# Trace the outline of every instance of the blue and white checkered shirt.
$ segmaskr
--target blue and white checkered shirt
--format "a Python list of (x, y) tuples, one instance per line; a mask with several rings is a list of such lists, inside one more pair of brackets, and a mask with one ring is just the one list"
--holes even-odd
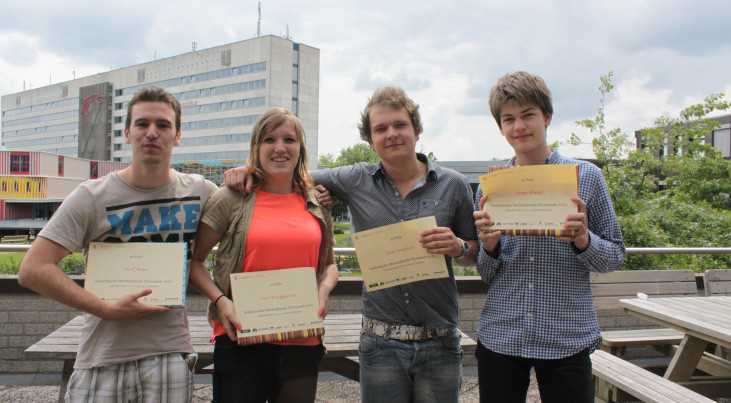
[[(465, 240), (477, 240), (477, 235), (473, 215), (472, 192), (466, 177), (453, 170), (431, 163), (423, 154), (417, 154), (418, 159), (427, 164), (427, 174), (414, 187), (404, 199), (386, 173), (381, 163), (376, 164), (364, 163), (312, 172), (315, 183), (324, 185), (332, 194), (346, 202), (350, 208), (354, 232), (357, 232), (427, 216), (435, 216), (438, 226), (451, 228), (455, 235)], [(369, 318), (392, 324), (425, 325), (432, 329), (458, 325), (458, 302), (457, 291), (450, 257), (445, 256), (450, 277), (420, 281), (369, 292), (363, 291), (363, 314)]]
[[(601, 170), (593, 164), (562, 157), (555, 149), (545, 163), (579, 165), (578, 195), (586, 204), (586, 216), (591, 245), (581, 253), (570, 242), (559, 242), (554, 237), (501, 236), (497, 258), (491, 258), (481, 247), (478, 257), (478, 271), (489, 287), (478, 330), (479, 341), (489, 350), (506, 355), (540, 359), (557, 359), (573, 355), (587, 348), (595, 349), (601, 339), (590, 286), (590, 272), (610, 272), (618, 269), (625, 258), (625, 249), (620, 229)], [(474, 201), (476, 207), (483, 194), (479, 187)], [(514, 157), (508, 164), (515, 165)]]

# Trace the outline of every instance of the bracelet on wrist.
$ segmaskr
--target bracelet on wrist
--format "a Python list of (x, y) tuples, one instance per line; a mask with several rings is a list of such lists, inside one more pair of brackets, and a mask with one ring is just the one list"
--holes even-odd
[(225, 297), (225, 294), (221, 294), (219, 297), (218, 296), (214, 302), (214, 306), (218, 307), (217, 306), (217, 302), (223, 297)]

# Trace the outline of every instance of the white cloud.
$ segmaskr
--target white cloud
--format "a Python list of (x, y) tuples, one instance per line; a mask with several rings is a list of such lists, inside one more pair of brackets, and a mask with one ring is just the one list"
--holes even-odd
[(65, 56), (48, 50), (40, 46), (38, 38), (19, 32), (0, 32), (0, 69), (3, 73), (0, 77), (0, 89), (2, 89), (2, 95), (22, 91), (24, 87), (28, 89), (73, 79), (75, 74), (77, 78), (97, 73), (109, 69), (98, 65), (76, 63)]
[[(617, 87), (607, 101), (607, 127), (620, 127), (627, 132), (649, 125), (661, 114), (677, 115), (678, 110), (714, 92), (731, 91), (731, 77), (724, 66), (731, 64), (731, 25), (724, 20), (731, 12), (731, 3), (724, 0), (688, 2), (682, 0), (542, 1), (456, 0), (449, 3), (433, 0), (395, 2), (391, 0), (349, 1), (326, 0), (306, 3), (290, 0), (262, 0), (262, 33), (282, 35), (288, 25), (294, 40), (321, 49), (321, 73), (319, 140), (320, 152), (336, 152), (359, 141), (356, 127), (360, 113), (374, 87), (389, 83), (400, 85), (422, 106), (426, 132), (420, 142), (442, 160), (457, 159), (469, 160), (511, 156), (511, 151), (497, 129), (487, 107), (488, 91), (499, 77), (508, 72), (526, 70), (541, 75), (553, 92), (555, 111), (548, 141), (565, 139), (578, 129), (572, 121), (593, 116), (597, 108), (599, 75), (614, 70)], [(25, 88), (72, 79), (72, 70), (79, 77), (151, 60), (155, 55), (170, 56), (189, 51), (193, 40), (202, 49), (253, 37), (257, 31), (257, 3), (214, 0), (204, 3), (189, 0), (146, 2), (138, 0), (115, 4), (80, 0), (71, 3), (28, 0), (24, 2), (4, 2), (0, 7), (0, 94), (5, 95)], [(565, 154), (592, 156), (589, 146), (562, 148)]]

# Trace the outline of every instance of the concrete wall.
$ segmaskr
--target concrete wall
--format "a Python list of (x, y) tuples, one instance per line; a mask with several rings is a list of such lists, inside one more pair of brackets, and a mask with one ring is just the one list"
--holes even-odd
[[(61, 361), (23, 360), (23, 351), (80, 313), (75, 310), (24, 289), (18, 285), (16, 276), (0, 276), (0, 374), (41, 373), (60, 373), (62, 366)], [(484, 303), (486, 287), (478, 277), (462, 277), (457, 280), (460, 297), (460, 319), (459, 328), (475, 340), (481, 310)], [(360, 278), (342, 278), (331, 295), (330, 306), (330, 313), (359, 313), (361, 309), (361, 298), (362, 282)], [(619, 310), (598, 311), (601, 330), (626, 329), (656, 326)], [(187, 306), (190, 315), (205, 315), (207, 300), (194, 290), (189, 289)], [(474, 357), (466, 354), (463, 361), (466, 366), (476, 366)], [(647, 353), (635, 351), (628, 358), (637, 357)], [(77, 282), (82, 284), (82, 279), (77, 276)]]

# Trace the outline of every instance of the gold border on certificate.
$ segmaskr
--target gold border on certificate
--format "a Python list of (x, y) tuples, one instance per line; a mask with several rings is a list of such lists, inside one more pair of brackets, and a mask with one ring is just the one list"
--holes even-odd
[(481, 228), (490, 232), (501, 231), (503, 235), (544, 236), (574, 236), (575, 230), (565, 230), (563, 226), (567, 215), (578, 211), (578, 206), (569, 199), (578, 196), (578, 166), (566, 164), (545, 164), (538, 165), (511, 167), (490, 167), (489, 173), (479, 177), (483, 193), (489, 196), (482, 210), (488, 212), (495, 225)]
[(132, 242), (118, 243), (90, 242), (87, 252), (86, 275), (84, 288), (107, 301), (115, 301), (124, 295), (147, 288), (152, 289), (152, 293), (139, 299), (140, 302), (158, 306), (177, 307), (185, 307), (187, 280), (187, 243), (176, 243)]
[(231, 290), (237, 317), (242, 325), (242, 329), (237, 332), (239, 344), (244, 345), (318, 336), (324, 335), (324, 323), (322, 318), (318, 316), (319, 303), (315, 268), (306, 267), (231, 274)]
[(444, 256), (440, 254), (429, 254), (422, 246), (419, 241), (421, 231), (437, 227), (435, 216), (429, 216), (363, 231), (353, 234), (352, 238), (367, 291), (372, 291), (391, 287), (402, 284), (429, 279), (448, 277), (448, 271)]

